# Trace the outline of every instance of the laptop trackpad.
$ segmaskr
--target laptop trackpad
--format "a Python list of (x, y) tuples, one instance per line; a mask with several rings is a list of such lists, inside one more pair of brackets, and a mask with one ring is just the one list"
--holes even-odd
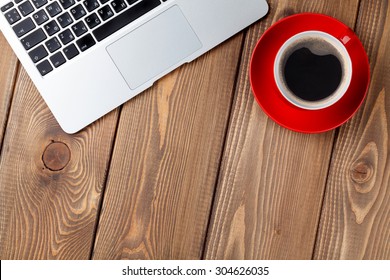
[(135, 89), (186, 58), (202, 47), (201, 43), (178, 6), (173, 6), (166, 11), (154, 18), (107, 47), (107, 51), (131, 89)]

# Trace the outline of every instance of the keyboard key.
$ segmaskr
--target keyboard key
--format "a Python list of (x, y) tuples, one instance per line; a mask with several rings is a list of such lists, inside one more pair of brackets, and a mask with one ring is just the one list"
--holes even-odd
[(47, 0), (32, 0), (32, 1), (34, 5), (37, 9), (45, 5), (46, 3), (47, 5)]
[(108, 2), (109, 1), (111, 0), (99, 0), (101, 4), (104, 4)]
[(47, 38), (43, 30), (41, 28), (37, 30), (24, 37), (21, 41), (21, 42), (26, 50), (28, 50), (32, 48), (43, 41)]
[(131, 8), (116, 16), (116, 17), (94, 30), (93, 33), (97, 40), (100, 41), (104, 39), (113, 33), (117, 31), (148, 12), (161, 4), (160, 0), (144, 0)]
[(65, 9), (66, 9), (74, 5), (75, 4), (75, 0), (59, 0), (60, 3), (64, 10)]
[(10, 2), (5, 5), (1, 7), (1, 11), (4, 12), (8, 10), (14, 6), (13, 2)]
[(52, 53), (57, 50), (61, 47), (61, 45), (59, 41), (55, 36), (54, 38), (52, 38), (45, 43), (46, 46), (50, 53)]
[(50, 60), (54, 66), (55, 67), (57, 68), (58, 67), (65, 63), (66, 61), (65, 57), (63, 56), (61, 52), (59, 52), (50, 57)]
[(37, 65), (37, 68), (41, 75), (44, 76), (52, 71), (53, 69), (51, 65), (48, 60), (44, 60), (44, 61)]
[(88, 30), (84, 23), (81, 21), (72, 26), (72, 29), (76, 36), (79, 37), (83, 34)]
[(85, 18), (85, 21), (90, 29), (94, 28), (95, 27), (99, 24), (101, 23), (101, 22), (96, 13), (94, 13), (90, 15)]
[(15, 3), (18, 4), (24, 0), (14, 0)]
[(73, 21), (71, 17), (68, 12), (65, 12), (65, 13), (57, 17), (57, 21), (58, 21), (62, 28), (64, 28), (72, 23), (73, 23)]
[(76, 20), (86, 15), (86, 11), (84, 9), (81, 4), (80, 4), (76, 6), (71, 9), (70, 11), (75, 20)]
[(111, 2), (111, 6), (113, 7), (114, 11), (118, 13), (119, 12), (126, 8), (127, 6), (125, 2), (123, 1), (125, 0), (115, 0)]
[(69, 30), (71, 29), (67, 29), (65, 30), (58, 35), (58, 36), (61, 41), (63, 45), (66, 45), (75, 39), (75, 38), (71, 31)]
[(17, 10), (15, 8), (11, 10), (5, 14), (5, 16), (9, 24), (11, 24), (11, 25), (15, 23), (21, 19), (21, 17)]
[(85, 51), (94, 45), (95, 45), (95, 41), (91, 35), (89, 34), (85, 36), (76, 41), (76, 43), (81, 51), (83, 52)]
[(110, 7), (108, 6), (110, 5), (107, 5), (102, 8), (98, 10), (98, 13), (102, 19), (104, 21), (108, 19), (114, 15), (114, 14)]
[(87, 10), (90, 12), (94, 10), (100, 6), (97, 0), (84, 0), (83, 3)]
[(40, 25), (49, 20), (49, 18), (46, 12), (42, 9), (37, 12), (32, 16), (37, 25)]
[(60, 28), (56, 22), (57, 21), (53, 20), (51, 21), (45, 25), (44, 24), (44, 28), (48, 35), (51, 36), (58, 32), (60, 29)]
[(47, 56), (48, 56), (48, 53), (45, 48), (41, 45), (28, 53), (33, 62), (36, 63), (38, 62)]
[(79, 52), (74, 44), (72, 44), (68, 46), (63, 49), (63, 51), (68, 60), (71, 60), (72, 59), (79, 54)]
[(137, 2), (139, 0), (127, 0), (127, 2), (130, 6), (131, 5)]
[(34, 11), (34, 9), (32, 5), (29, 1), (25, 1), (27, 2), (24, 2), (18, 6), (18, 8), (20, 12), (23, 16), (27, 16), (28, 15)]
[(62, 10), (58, 3), (56, 2), (54, 2), (52, 3), (47, 6), (46, 5), (46, 9), (50, 16), (53, 17), (57, 15), (62, 12)]
[(17, 24), (13, 26), (13, 29), (16, 34), (19, 38), (26, 34), (32, 30), (36, 27), (31, 18), (26, 18), (26, 19)]

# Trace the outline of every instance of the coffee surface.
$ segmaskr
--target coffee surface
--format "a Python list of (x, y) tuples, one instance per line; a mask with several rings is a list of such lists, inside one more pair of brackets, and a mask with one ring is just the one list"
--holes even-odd
[(335, 92), (340, 84), (342, 77), (342, 66), (339, 60), (336, 56), (331, 54), (323, 55), (317, 55), (313, 53), (306, 47), (303, 47), (296, 50), (287, 58), (284, 69), (284, 76), (286, 84), (293, 94), (302, 99), (308, 101), (318, 101), (327, 98)]

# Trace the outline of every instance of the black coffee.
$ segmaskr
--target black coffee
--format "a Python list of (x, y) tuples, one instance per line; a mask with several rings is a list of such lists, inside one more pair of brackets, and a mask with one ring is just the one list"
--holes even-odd
[(342, 77), (342, 66), (339, 60), (336, 56), (331, 54), (323, 55), (317, 55), (313, 53), (305, 46), (294, 51), (287, 59), (284, 68), (284, 77), (286, 84), (293, 94), (302, 99), (308, 101), (318, 101), (328, 97), (334, 93), (340, 84)]

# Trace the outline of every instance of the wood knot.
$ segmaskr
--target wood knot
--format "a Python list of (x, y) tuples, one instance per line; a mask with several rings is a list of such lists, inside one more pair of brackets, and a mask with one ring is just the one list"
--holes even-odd
[(359, 184), (363, 184), (369, 181), (371, 178), (374, 172), (373, 167), (368, 163), (364, 161), (358, 161), (353, 164), (351, 168), (351, 178), (355, 183)]
[(46, 168), (52, 171), (59, 171), (65, 168), (69, 162), (71, 153), (70, 150), (66, 144), (62, 142), (53, 142), (48, 145), (43, 153), (42, 158), (42, 160)]

